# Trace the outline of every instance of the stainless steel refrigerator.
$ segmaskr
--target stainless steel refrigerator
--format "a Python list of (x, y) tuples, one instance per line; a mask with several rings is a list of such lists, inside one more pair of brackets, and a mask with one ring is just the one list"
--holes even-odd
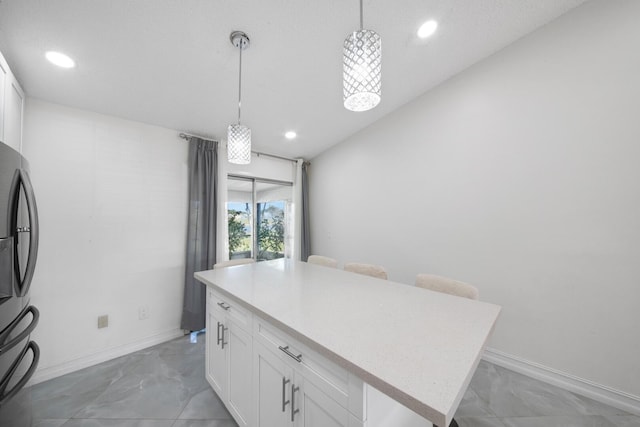
[(31, 426), (30, 397), (25, 385), (34, 373), (39, 361), (40, 351), (36, 343), (30, 340), (30, 335), (38, 323), (39, 312), (30, 302), (29, 291), (35, 268), (38, 249), (38, 219), (35, 198), (29, 176), (29, 166), (25, 158), (12, 148), (0, 141), (0, 426), (13, 427)]

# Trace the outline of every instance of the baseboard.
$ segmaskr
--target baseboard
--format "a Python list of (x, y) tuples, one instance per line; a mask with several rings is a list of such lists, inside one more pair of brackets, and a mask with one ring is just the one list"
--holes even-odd
[(88, 367), (122, 356), (183, 336), (185, 332), (181, 329), (171, 329), (133, 342), (112, 348), (103, 350), (99, 352), (78, 358), (61, 364), (40, 369), (37, 369), (33, 376), (29, 381), (26, 386), (33, 385), (69, 373)]
[(636, 415), (640, 415), (640, 397), (629, 394), (561, 371), (544, 366), (537, 363), (490, 348), (487, 348), (483, 356), (484, 360), (527, 376), (609, 405)]

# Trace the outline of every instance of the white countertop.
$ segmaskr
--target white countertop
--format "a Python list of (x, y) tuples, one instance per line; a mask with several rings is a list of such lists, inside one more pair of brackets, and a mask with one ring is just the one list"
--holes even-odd
[(276, 260), (194, 273), (197, 279), (236, 301), (373, 386), (439, 426), (448, 426), (472, 377), (500, 311), (500, 306), (429, 291), (409, 285), (401, 284), (316, 265), (288, 260)]

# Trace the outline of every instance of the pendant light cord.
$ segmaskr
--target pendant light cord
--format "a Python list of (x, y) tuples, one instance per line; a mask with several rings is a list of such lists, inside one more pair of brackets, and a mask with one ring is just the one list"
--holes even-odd
[(360, 30), (363, 30), (363, 0), (360, 0)]
[(240, 124), (241, 114), (241, 87), (242, 59), (243, 41), (242, 38), (238, 44), (239, 46), (239, 87), (238, 108), (238, 124)]

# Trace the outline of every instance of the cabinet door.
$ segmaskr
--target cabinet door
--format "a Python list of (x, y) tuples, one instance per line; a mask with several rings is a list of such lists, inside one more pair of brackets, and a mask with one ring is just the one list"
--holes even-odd
[(256, 406), (256, 427), (283, 427), (291, 425), (291, 394), (293, 375), (293, 370), (278, 356), (261, 344), (255, 342), (254, 363), (255, 393), (254, 401)]
[(252, 339), (251, 335), (243, 330), (227, 316), (228, 329), (225, 333), (225, 339), (229, 341), (224, 350), (228, 351), (228, 373), (229, 377), (228, 398), (228, 408), (240, 426), (248, 426), (253, 424), (251, 420), (252, 400), (252, 377), (250, 368), (252, 363)]
[(9, 69), (7, 64), (4, 60), (0, 52), (0, 141), (5, 141), (4, 135), (5, 97), (5, 90), (9, 73)]
[(22, 131), (23, 115), (24, 93), (12, 73), (7, 74), (7, 81), (5, 85), (5, 101), (4, 124), (4, 142), (11, 146), (17, 151), (22, 152)]
[(301, 383), (295, 385), (300, 388), (296, 393), (294, 399), (294, 410), (299, 410), (295, 417), (295, 427), (349, 427), (349, 412), (320, 390), (308, 381), (303, 382), (299, 375), (296, 380)]
[[(208, 301), (207, 308), (207, 330), (210, 335), (207, 339), (206, 374), (207, 379), (213, 389), (224, 403), (228, 399), (226, 394), (228, 381), (227, 372), (227, 353), (226, 349), (228, 334), (224, 326), (222, 313), (210, 306)], [(222, 342), (225, 342), (225, 348), (223, 348)], [(221, 340), (225, 337), (225, 341)]]

